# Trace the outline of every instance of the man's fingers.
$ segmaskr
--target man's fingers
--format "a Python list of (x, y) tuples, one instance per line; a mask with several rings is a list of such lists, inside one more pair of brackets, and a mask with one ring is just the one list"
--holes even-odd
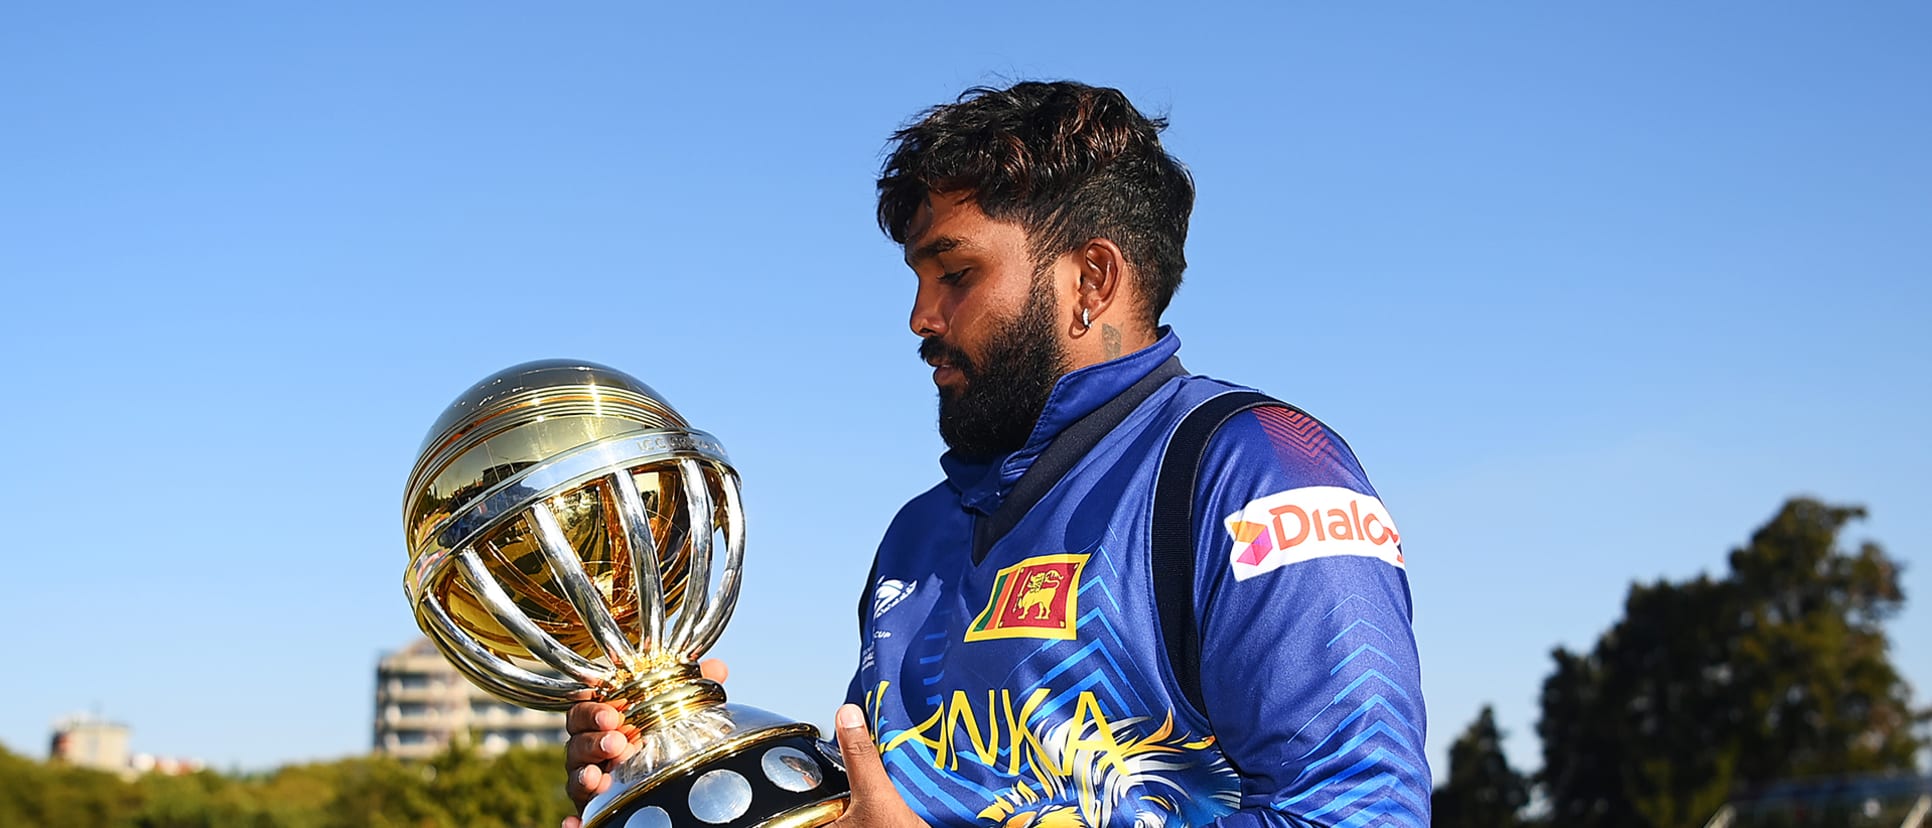
[(609, 778), (603, 768), (607, 763), (625, 758), (632, 750), (631, 742), (624, 731), (623, 716), (614, 706), (596, 702), (582, 702), (571, 707), (566, 716), (566, 729), (571, 734), (566, 743), (566, 792), (579, 809), (609, 786)]
[(566, 744), (566, 766), (573, 774), (578, 766), (595, 764), (611, 760), (624, 758), (630, 747), (629, 740), (621, 733), (612, 731), (579, 734), (571, 737)]
[(885, 771), (875, 743), (866, 726), (862, 710), (857, 705), (845, 704), (837, 712), (835, 718), (836, 735), (846, 767), (846, 772), (852, 789), (854, 809), (862, 805), (898, 801), (898, 795)]
[(719, 683), (725, 682), (729, 674), (729, 670), (725, 662), (720, 659), (713, 658), (700, 661), (700, 670), (703, 677)]
[(561, 828), (581, 828), (582, 822), (580, 818), (576, 816), (569, 816), (564, 819)]
[(597, 702), (583, 702), (571, 706), (566, 715), (566, 730), (573, 735), (597, 731), (607, 731), (616, 730), (623, 721), (622, 715), (612, 706)]
[(833, 824), (834, 828), (928, 828), (927, 824), (905, 803), (884, 769), (877, 746), (867, 728), (862, 710), (855, 705), (847, 704), (838, 709), (835, 719), (835, 727), (851, 791), (850, 806)]
[(580, 808), (584, 807), (592, 798), (606, 789), (609, 784), (609, 777), (595, 764), (578, 767), (570, 774), (566, 787), (566, 791), (572, 801)]

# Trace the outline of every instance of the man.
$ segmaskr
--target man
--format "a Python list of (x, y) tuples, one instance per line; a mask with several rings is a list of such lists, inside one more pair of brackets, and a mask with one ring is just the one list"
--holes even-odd
[[(1175, 436), (1190, 413), (1237, 399), (1238, 387), (1178, 370), (1178, 337), (1157, 322), (1180, 282), (1193, 185), (1157, 140), (1165, 122), (1144, 117), (1117, 91), (1064, 82), (972, 90), (899, 132), (879, 183), (878, 219), (919, 279), (910, 321), (938, 389), (945, 481), (908, 502), (886, 531), (861, 608), (862, 657), (836, 728), (854, 790), (845, 825), (1161, 826), (1427, 825), (1430, 781), (1408, 586), (1396, 529), (1348, 447), (1322, 424), (1289, 407), (1267, 404), (1192, 428), (1203, 445)], [(606, 785), (599, 766), (625, 752), (611, 708), (584, 703), (571, 713), (570, 794), (581, 803)], [(1171, 450), (1195, 477), (1167, 485), (1162, 460)], [(1155, 519), (1155, 487), (1182, 510)]]

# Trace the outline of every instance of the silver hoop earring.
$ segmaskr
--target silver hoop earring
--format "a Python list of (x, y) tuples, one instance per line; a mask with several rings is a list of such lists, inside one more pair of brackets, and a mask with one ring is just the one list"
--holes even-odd
[(1083, 307), (1081, 311), (1081, 320), (1084, 328), (1091, 328), (1090, 313), (1089, 309)]

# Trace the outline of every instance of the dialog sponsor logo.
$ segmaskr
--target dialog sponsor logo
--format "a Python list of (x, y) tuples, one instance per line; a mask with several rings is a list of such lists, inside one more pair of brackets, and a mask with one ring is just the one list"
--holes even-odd
[(1377, 558), (1398, 567), (1405, 567), (1397, 528), (1378, 498), (1340, 487), (1314, 486), (1283, 491), (1250, 501), (1243, 509), (1223, 519), (1232, 541), (1230, 558), (1236, 580), (1244, 580), (1291, 564), (1322, 557), (1356, 556)]

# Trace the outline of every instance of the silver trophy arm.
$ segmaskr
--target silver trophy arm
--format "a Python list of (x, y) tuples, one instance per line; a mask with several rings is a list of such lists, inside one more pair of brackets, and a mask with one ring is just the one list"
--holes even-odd
[(732, 613), (738, 596), (745, 543), (745, 524), (740, 497), (740, 478), (728, 468), (720, 467), (720, 487), (724, 502), (727, 557), (716, 597), (698, 623), (696, 637), (680, 655), (686, 660), (695, 661), (715, 645)]
[(559, 699), (569, 699), (573, 694), (586, 688), (580, 683), (546, 676), (526, 670), (490, 652), (461, 630), (438, 602), (427, 601), (418, 605), (426, 609), (431, 628), (453, 664), (481, 686), (511, 702), (543, 709), (558, 709)]
[(535, 625), (519, 608), (488, 571), (480, 556), (472, 548), (464, 548), (456, 557), (459, 575), (501, 625), (536, 657), (561, 672), (589, 686), (600, 686), (610, 683), (614, 672), (575, 653)]
[(659, 651), (663, 643), (665, 622), (659, 554), (636, 482), (628, 469), (621, 469), (610, 476), (619, 519), (629, 552), (633, 584), (639, 607), (639, 637), (638, 650), (648, 656)]
[(576, 611), (590, 635), (612, 662), (625, 671), (635, 670), (637, 663), (637, 654), (625, 637), (602, 595), (583, 569), (577, 555), (547, 504), (541, 502), (532, 504), (529, 510), (539, 547), (557, 584)]
[(673, 632), (665, 648), (667, 652), (682, 654), (689, 651), (698, 619), (705, 611), (709, 603), (712, 538), (715, 532), (714, 511), (703, 468), (694, 458), (681, 457), (676, 460), (685, 489), (689, 531), (687, 535), (690, 544), (689, 569), (682, 603)]

